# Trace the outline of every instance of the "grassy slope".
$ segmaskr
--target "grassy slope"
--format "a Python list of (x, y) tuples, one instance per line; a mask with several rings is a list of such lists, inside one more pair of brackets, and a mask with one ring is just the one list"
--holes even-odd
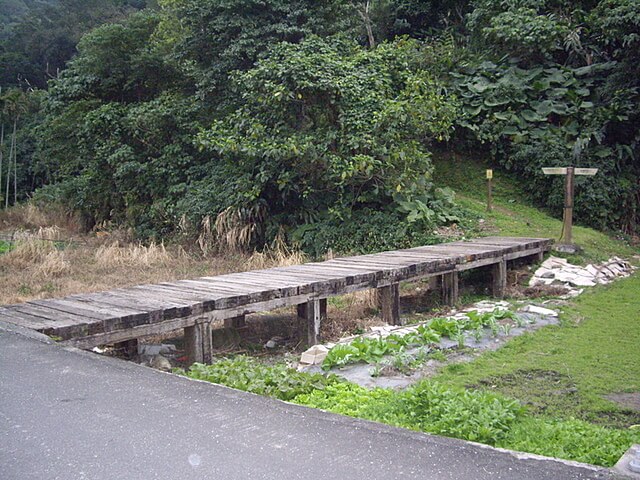
[[(494, 210), (490, 213), (486, 211), (486, 188), (485, 169), (491, 167), (479, 161), (474, 162), (455, 156), (446, 155), (434, 158), (435, 167), (434, 178), (436, 185), (449, 187), (455, 190), (458, 203), (486, 220), (487, 233), (508, 236), (524, 236), (558, 238), (562, 227), (562, 221), (528, 204), (524, 194), (513, 177), (499, 170), (494, 169), (493, 189), (494, 197)], [(573, 236), (575, 242), (585, 249), (581, 260), (592, 261), (601, 261), (616, 255), (629, 257), (638, 251), (629, 246), (602, 233), (589, 228), (574, 226)], [(579, 222), (579, 211), (575, 215)]]
[[(626, 409), (606, 399), (605, 395), (618, 392), (640, 392), (640, 273), (630, 278), (589, 291), (564, 308), (562, 326), (546, 328), (513, 340), (497, 351), (485, 353), (472, 363), (449, 365), (434, 379), (452, 387), (473, 387), (501, 393), (526, 403), (539, 420), (530, 417), (513, 429), (511, 437), (505, 440), (504, 446), (532, 452), (569, 458), (592, 460), (588, 453), (585, 457), (562, 450), (555, 438), (563, 437), (573, 443), (574, 451), (589, 450), (589, 445), (581, 445), (580, 423), (573, 424), (573, 417), (615, 429), (603, 434), (602, 441), (611, 444), (611, 464), (627, 440), (615, 442), (608, 435), (622, 434), (630, 425), (640, 423), (640, 413)], [(494, 171), (494, 212), (486, 213), (486, 194), (485, 165), (454, 157), (436, 158), (435, 181), (457, 190), (459, 203), (485, 219), (489, 233), (502, 235), (558, 237), (562, 221), (526, 204), (526, 199), (514, 180), (504, 172)], [(601, 261), (615, 255), (629, 257), (638, 253), (637, 249), (597, 231), (579, 226), (574, 228), (574, 240), (584, 248), (584, 254), (570, 261)], [(634, 437), (637, 442), (640, 435), (636, 427)], [(565, 420), (559, 424), (550, 418)]]

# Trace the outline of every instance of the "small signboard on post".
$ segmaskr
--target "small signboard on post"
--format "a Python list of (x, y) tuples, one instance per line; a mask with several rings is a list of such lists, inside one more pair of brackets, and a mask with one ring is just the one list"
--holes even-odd
[(574, 201), (574, 179), (575, 175), (582, 175), (593, 176), (597, 174), (598, 168), (553, 167), (542, 168), (544, 175), (565, 175), (565, 195), (563, 221), (563, 233), (560, 238), (565, 241), (558, 247), (567, 247), (563, 250), (574, 252), (578, 249), (572, 243), (572, 224)]
[(491, 169), (487, 169), (486, 171), (487, 185), (487, 211), (491, 212), (492, 210), (492, 186), (493, 170)]

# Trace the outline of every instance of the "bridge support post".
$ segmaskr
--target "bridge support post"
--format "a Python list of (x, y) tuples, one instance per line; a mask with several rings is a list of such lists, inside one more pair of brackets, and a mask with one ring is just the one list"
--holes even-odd
[(130, 359), (134, 357), (138, 354), (138, 339), (133, 339), (125, 341), (114, 344), (114, 348), (122, 352), (126, 359)]
[(377, 291), (378, 297), (378, 301), (383, 321), (384, 321), (390, 325), (401, 325), (399, 295), (399, 284), (395, 283), (388, 286), (378, 288)]
[(327, 299), (314, 299), (297, 306), (297, 314), (302, 327), (302, 340), (306, 335), (306, 339), (309, 346), (312, 346), (320, 342), (320, 327), (321, 323), (327, 316)]
[(184, 335), (185, 349), (189, 363), (210, 363), (212, 359), (212, 341), (211, 324), (207, 321), (202, 321), (192, 326), (184, 328)]
[(492, 266), (492, 295), (497, 298), (502, 298), (505, 293), (507, 282), (507, 261), (503, 259), (499, 262), (493, 265)]
[(454, 271), (454, 272), (444, 274), (441, 276), (442, 288), (442, 295), (443, 305), (454, 306), (458, 300), (459, 296), (459, 279), (458, 272)]
[(246, 319), (245, 315), (241, 315), (236, 317), (225, 319), (224, 320), (224, 328), (242, 328), (246, 326)]

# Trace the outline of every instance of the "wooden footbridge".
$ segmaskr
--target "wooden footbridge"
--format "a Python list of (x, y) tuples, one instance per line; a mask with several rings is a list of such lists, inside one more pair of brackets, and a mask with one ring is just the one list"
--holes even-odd
[(322, 262), (156, 284), (131, 287), (96, 293), (75, 295), (57, 299), (35, 300), (22, 304), (0, 307), (0, 320), (26, 327), (57, 338), (63, 343), (83, 348), (115, 343), (132, 346), (141, 337), (160, 334), (184, 328), (186, 347), (191, 361), (208, 362), (212, 358), (212, 321), (223, 320), (225, 327), (241, 327), (246, 314), (295, 305), (309, 344), (318, 343), (321, 320), (326, 317), (327, 298), (367, 289), (378, 289), (382, 318), (390, 324), (399, 324), (399, 282), (430, 277), (439, 278), (445, 303), (454, 304), (458, 296), (458, 271), (490, 266), (493, 295), (502, 296), (505, 287), (508, 262), (523, 257), (539, 260), (551, 246), (551, 239), (527, 238), (488, 237), (479, 239), (336, 259)]

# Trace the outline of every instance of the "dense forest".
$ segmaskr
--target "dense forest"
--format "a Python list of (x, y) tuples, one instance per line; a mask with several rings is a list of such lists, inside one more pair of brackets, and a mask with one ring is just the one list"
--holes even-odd
[(81, 215), (87, 228), (106, 223), (134, 228), (141, 238), (163, 238), (174, 235), (211, 235), (234, 248), (258, 248), (279, 236), (315, 255), (326, 250), (370, 250), (432, 242), (434, 227), (468, 220), (466, 212), (456, 206), (454, 193), (432, 181), (432, 156), (452, 153), (482, 159), (519, 175), (533, 201), (559, 215), (563, 201), (562, 177), (544, 177), (540, 167), (573, 165), (600, 168), (597, 177), (578, 179), (576, 204), (581, 222), (599, 228), (637, 235), (640, 198), (640, 1), (636, 0), (423, 0), (388, 0), (349, 2), (334, 0), (161, 0), (157, 2), (104, 0), (0, 0), (0, 62), (1, 112), (0, 181), (3, 207), (33, 197), (33, 201), (59, 204)]

